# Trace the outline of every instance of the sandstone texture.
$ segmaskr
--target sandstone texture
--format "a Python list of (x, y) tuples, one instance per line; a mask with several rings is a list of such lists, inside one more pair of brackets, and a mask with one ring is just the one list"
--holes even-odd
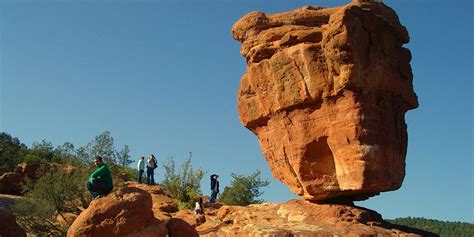
[[(175, 237), (214, 236), (312, 236), (435, 236), (430, 233), (391, 224), (383, 221), (380, 215), (373, 211), (351, 205), (317, 204), (302, 200), (291, 200), (287, 203), (250, 205), (245, 207), (233, 206), (227, 206), (219, 203), (205, 204), (205, 215), (195, 215), (189, 209), (178, 210), (172, 198), (166, 196), (159, 186), (149, 186), (128, 182), (124, 186), (106, 197), (98, 199), (92, 201), (89, 207), (80, 214), (68, 230), (68, 236), (168, 236)], [(73, 219), (74, 215), (67, 215), (66, 219)]]
[(359, 0), (337, 8), (326, 8), (309, 6), (288, 12), (272, 15), (259, 12), (250, 12), (235, 23), (232, 29), (233, 37), (242, 43), (241, 53), (247, 60), (247, 69), (241, 80), (238, 95), (238, 109), (242, 124), (257, 135), (261, 149), (268, 162), (274, 176), (285, 184), (296, 194), (308, 200), (322, 202), (341, 197), (353, 200), (362, 200), (384, 191), (396, 190), (401, 186), (405, 173), (405, 160), (407, 148), (407, 128), (404, 117), (406, 111), (418, 107), (418, 102), (412, 86), (411, 53), (402, 45), (409, 42), (408, 31), (400, 23), (396, 13), (385, 4)]
[(105, 197), (92, 201), (88, 208), (80, 214), (68, 230), (67, 236), (159, 236), (167, 236), (167, 231), (165, 225), (159, 220), (155, 218), (152, 209), (152, 199), (150, 194), (144, 190), (134, 187), (125, 187)]
[(345, 205), (317, 204), (301, 200), (290, 200), (289, 202), (276, 204), (257, 204), (243, 207), (237, 206), (224, 206), (218, 209), (216, 213), (210, 212), (206, 223), (197, 227), (198, 233), (201, 236), (284, 236), (401, 236), (437, 236), (431, 233), (419, 230), (390, 224), (384, 221), (379, 214), (373, 211), (363, 208)]
[(16, 217), (8, 211), (4, 210), (5, 209), (0, 208), (0, 236), (3, 237), (3, 236), (8, 237), (26, 237), (26, 233), (24, 229), (23, 229), (18, 225), (16, 221)]
[(105, 197), (93, 200), (88, 208), (81, 213), (70, 227), (68, 231), (68, 236), (126, 236), (130, 237), (134, 236), (138, 237), (147, 236), (164, 236), (182, 237), (197, 236), (196, 227), (207, 221), (203, 215), (193, 215), (190, 210), (183, 210), (179, 211), (173, 199), (165, 194), (159, 186), (150, 186), (139, 184), (135, 182), (126, 182), (123, 187)]

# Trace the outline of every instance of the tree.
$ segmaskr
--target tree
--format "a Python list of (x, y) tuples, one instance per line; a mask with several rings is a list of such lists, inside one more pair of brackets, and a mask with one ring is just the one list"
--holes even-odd
[(106, 162), (112, 162), (117, 163), (116, 160), (116, 153), (114, 147), (114, 140), (109, 131), (106, 131), (101, 134), (97, 135), (92, 143), (91, 148), (92, 157), (93, 156), (101, 156), (104, 160)]
[(63, 145), (57, 146), (53, 152), (53, 160), (54, 160), (60, 163), (70, 163), (74, 161), (75, 161), (76, 153), (75, 149), (73, 144), (69, 142), (65, 142)]
[(166, 193), (171, 196), (175, 198), (180, 209), (185, 208), (191, 208), (193, 204), (202, 194), (200, 187), (200, 183), (204, 174), (204, 171), (200, 169), (194, 170), (191, 165), (192, 155), (191, 151), (188, 158), (181, 164), (179, 173), (176, 172), (174, 159), (171, 157), (166, 160), (163, 164), (165, 178), (161, 185)]
[(219, 199), (219, 201), (229, 205), (246, 205), (258, 203), (261, 203), (265, 200), (255, 199), (262, 195), (264, 191), (260, 191), (260, 188), (268, 186), (271, 183), (267, 180), (262, 180), (260, 176), (261, 172), (257, 170), (248, 176), (238, 175), (234, 173), (231, 174), (233, 180), (230, 187), (225, 187), (223, 192)]
[(120, 164), (123, 168), (127, 167), (128, 165), (134, 162), (134, 160), (130, 160), (130, 150), (128, 145), (124, 145), (123, 149), (118, 152), (117, 152), (116, 156)]
[(36, 163), (51, 162), (55, 161), (54, 158), (54, 154), (53, 150), (54, 150), (53, 146), (51, 142), (46, 140), (47, 139), (44, 139), (40, 142), (34, 142), (24, 158), (23, 161), (29, 163)]
[(1, 131), (0, 136), (0, 174), (13, 171), (16, 165), (21, 162), (23, 156), (27, 149), (26, 145), (20, 142), (18, 138), (14, 137), (7, 133)]

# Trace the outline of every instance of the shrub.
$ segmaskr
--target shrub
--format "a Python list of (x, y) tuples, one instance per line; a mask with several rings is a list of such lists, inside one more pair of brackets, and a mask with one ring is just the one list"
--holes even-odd
[(223, 192), (219, 199), (219, 201), (224, 203), (228, 205), (243, 205), (241, 206), (252, 204), (265, 202), (263, 201), (265, 200), (255, 199), (264, 193), (259, 189), (268, 185), (271, 183), (267, 180), (262, 180), (260, 176), (261, 172), (257, 170), (248, 176), (239, 175), (232, 173), (231, 175), (233, 179), (230, 187), (225, 187)]
[(204, 173), (201, 169), (194, 170), (191, 165), (191, 154), (186, 161), (181, 164), (179, 173), (177, 173), (175, 167), (175, 163), (172, 157), (167, 159), (163, 164), (163, 168), (165, 169), (164, 175), (165, 177), (161, 184), (164, 191), (169, 195), (176, 199), (177, 204), (179, 209), (188, 208), (192, 208), (193, 204), (198, 198), (202, 196), (202, 193), (200, 189), (200, 183)]
[(88, 170), (84, 169), (77, 169), (71, 174), (60, 168), (57, 168), (44, 172), (41, 176), (35, 183), (27, 182), (26, 189), (26, 199), (18, 200), (13, 208), (13, 211), (22, 223), (25, 223), (27, 229), (38, 230), (50, 228), (56, 216), (61, 215), (66, 212), (77, 212), (80, 205), (86, 208), (91, 199), (86, 193), (85, 182), (87, 179), (87, 174)]

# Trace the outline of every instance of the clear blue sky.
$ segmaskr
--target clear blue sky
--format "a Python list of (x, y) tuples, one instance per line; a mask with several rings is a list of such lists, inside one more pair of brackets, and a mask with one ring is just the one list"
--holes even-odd
[[(241, 125), (238, 118), (236, 96), (240, 78), (246, 67), (244, 59), (239, 53), (240, 44), (231, 38), (230, 27), (243, 15), (254, 10), (276, 13), (310, 5), (335, 6), (349, 1), (254, 0), (250, 1), (225, 0), (153, 1), (83, 1), (8, 1), (0, 1), (0, 84), (1, 92), (0, 129), (16, 137), (29, 146), (35, 141), (50, 140), (55, 146), (70, 141), (78, 147), (84, 145), (96, 135), (106, 130), (111, 131), (118, 148), (128, 143), (133, 157), (155, 153), (160, 160), (174, 155), (180, 163), (192, 150), (194, 167), (201, 167), (208, 172), (203, 183), (203, 191), (208, 192), (207, 175), (215, 172), (221, 174), (221, 186), (227, 185), (231, 182), (230, 173), (248, 174), (255, 169), (261, 169), (264, 177), (272, 180), (271, 186), (265, 189), (264, 199), (273, 202), (282, 202), (295, 197), (283, 184), (273, 178), (258, 146), (257, 138)], [(405, 182), (400, 190), (385, 193), (358, 204), (376, 210), (386, 218), (413, 216), (455, 221), (473, 222), (473, 122), (472, 118), (473, 102), (473, 38), (472, 1), (426, 1), (392, 0), (384, 2), (397, 11), (402, 23), (409, 29), (411, 41), (407, 46), (413, 53), (414, 88), (419, 98), (420, 108), (407, 112), (409, 139)], [(164, 178), (160, 170), (158, 179)]]

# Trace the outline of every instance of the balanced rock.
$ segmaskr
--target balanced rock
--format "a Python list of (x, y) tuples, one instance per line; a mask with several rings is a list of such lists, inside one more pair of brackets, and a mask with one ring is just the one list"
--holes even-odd
[(326, 8), (309, 6), (288, 12), (270, 15), (260, 12), (251, 12), (235, 23), (232, 29), (233, 37), (242, 43), (241, 53), (247, 60), (247, 69), (241, 80), (238, 95), (238, 108), (242, 124), (258, 136), (260, 147), (275, 177), (284, 183), (295, 193), (308, 200), (321, 201), (339, 197), (346, 197), (351, 200), (362, 200), (383, 191), (396, 190), (401, 186), (405, 173), (405, 159), (407, 148), (407, 128), (404, 118), (405, 112), (418, 106), (417, 95), (413, 92), (410, 51), (402, 46), (410, 41), (406, 28), (401, 25), (395, 12), (385, 4), (358, 0), (337, 8)]

